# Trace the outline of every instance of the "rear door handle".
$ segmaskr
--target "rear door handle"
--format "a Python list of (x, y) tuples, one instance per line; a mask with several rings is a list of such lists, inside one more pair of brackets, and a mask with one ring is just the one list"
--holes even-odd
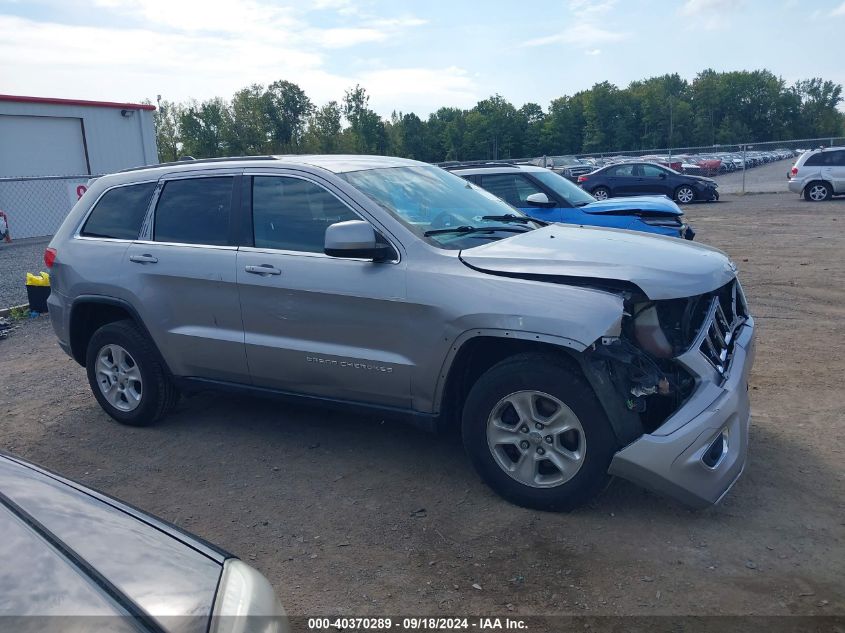
[(149, 254), (143, 254), (141, 255), (131, 255), (128, 259), (132, 262), (144, 264), (149, 263), (157, 263), (159, 259)]
[(281, 275), (281, 270), (269, 264), (263, 264), (261, 265), (251, 265), (245, 266), (245, 270), (247, 273), (256, 274), (264, 276), (269, 275)]

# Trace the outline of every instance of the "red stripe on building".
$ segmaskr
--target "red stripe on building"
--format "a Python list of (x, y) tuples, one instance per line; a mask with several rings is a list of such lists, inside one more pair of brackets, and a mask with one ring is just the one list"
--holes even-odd
[(92, 107), (103, 107), (119, 109), (136, 110), (156, 110), (155, 106), (148, 104), (125, 103), (101, 101), (95, 101), (72, 99), (9, 95), (0, 94), (0, 102), (37, 103), (41, 104), (68, 105)]

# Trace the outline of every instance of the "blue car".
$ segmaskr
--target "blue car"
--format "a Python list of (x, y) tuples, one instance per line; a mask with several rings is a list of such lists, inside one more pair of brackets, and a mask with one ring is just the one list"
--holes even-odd
[(532, 217), (545, 221), (626, 229), (692, 240), (696, 233), (686, 221), (682, 211), (676, 203), (666, 196), (637, 196), (599, 201), (567, 179), (543, 167), (505, 163), (450, 163), (441, 166), (497, 196)]

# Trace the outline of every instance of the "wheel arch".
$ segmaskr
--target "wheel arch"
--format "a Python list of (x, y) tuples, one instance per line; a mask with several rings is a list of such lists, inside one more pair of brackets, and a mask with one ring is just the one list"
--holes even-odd
[(466, 333), (454, 342), (441, 371), (435, 396), (436, 408), (439, 412), (438, 425), (442, 430), (459, 426), (462, 406), (471, 387), (484, 372), (499, 362), (509, 357), (528, 352), (553, 354), (589, 383), (600, 405), (607, 415), (620, 449), (643, 434), (643, 428), (639, 417), (624, 406), (624, 397), (616, 391), (610, 379), (589, 366), (582, 353), (587, 349), (583, 344), (563, 337), (526, 332), (478, 329)]
[(109, 323), (124, 320), (130, 320), (139, 328), (148, 339), (158, 359), (170, 375), (170, 370), (153, 339), (136, 309), (128, 302), (118, 298), (96, 295), (83, 295), (76, 298), (71, 305), (69, 321), (69, 335), (71, 354), (75, 361), (85, 367), (87, 345), (94, 333), (101, 327)]
[(822, 177), (818, 177), (808, 181), (802, 189), (801, 194), (806, 196), (807, 190), (812, 186), (816, 184), (822, 184), (826, 186), (829, 190), (831, 195), (835, 195), (835, 191), (832, 182), (827, 180)]

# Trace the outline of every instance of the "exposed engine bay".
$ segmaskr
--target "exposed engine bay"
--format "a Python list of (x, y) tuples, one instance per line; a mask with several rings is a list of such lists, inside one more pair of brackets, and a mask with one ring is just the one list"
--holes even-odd
[(619, 393), (623, 393), (627, 410), (638, 415), (644, 432), (650, 432), (658, 427), (690, 397), (700, 379), (677, 358), (689, 352), (696, 344), (718, 373), (724, 375), (729, 366), (734, 333), (747, 316), (747, 308), (737, 281), (733, 280), (716, 291), (686, 298), (654, 301), (647, 300), (639, 293), (624, 292), (624, 313), (618, 336), (604, 336), (587, 351), (588, 365), (593, 372), (604, 370)]

